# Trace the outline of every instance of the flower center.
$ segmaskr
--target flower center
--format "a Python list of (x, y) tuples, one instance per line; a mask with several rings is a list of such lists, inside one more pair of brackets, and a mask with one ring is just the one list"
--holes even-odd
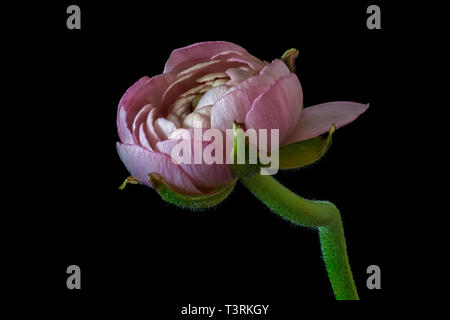
[(231, 86), (227, 84), (230, 79), (225, 73), (211, 73), (196, 79), (197, 85), (189, 90), (181, 94), (170, 108), (167, 119), (174, 123), (177, 128), (210, 128), (210, 123), (211, 109), (215, 101), (221, 97)]

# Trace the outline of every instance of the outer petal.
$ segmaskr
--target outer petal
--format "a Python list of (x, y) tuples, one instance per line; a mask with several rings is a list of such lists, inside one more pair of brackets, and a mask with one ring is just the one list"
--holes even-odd
[(251, 109), (246, 116), (246, 128), (263, 129), (279, 129), (279, 134), (280, 144), (282, 144), (290, 134), (299, 120), (303, 101), (302, 89), (299, 81), (296, 75), (292, 73), (290, 75), (279, 78), (275, 83), (268, 87), (266, 91), (255, 100)]
[(233, 122), (244, 123), (245, 121), (246, 115), (251, 108), (254, 99), (257, 97), (261, 90), (257, 90), (256, 88), (251, 88), (254, 90), (246, 89), (233, 90), (221, 97), (213, 106), (211, 112), (211, 127), (221, 129), (219, 130), (224, 130), (233, 128)]
[(126, 144), (133, 143), (132, 126), (134, 120), (141, 108), (147, 104), (153, 104), (156, 108), (160, 106), (162, 95), (165, 91), (171, 82), (175, 81), (175, 76), (170, 74), (162, 74), (152, 78), (144, 77), (140, 79), (127, 90), (119, 102), (117, 117), (117, 124), (119, 136), (122, 142)]
[(362, 104), (353, 102), (341, 101), (336, 102), (332, 102), (320, 104), (303, 109), (301, 117), (289, 138), (285, 142), (284, 144), (289, 144), (294, 142), (306, 140), (317, 136), (324, 133), (328, 132), (329, 128), (334, 124), (337, 129), (353, 121), (361, 114), (366, 111), (370, 104)]
[(197, 194), (201, 193), (195, 186), (189, 176), (183, 171), (181, 167), (173, 163), (170, 157), (164, 154), (150, 151), (136, 145), (130, 145), (117, 143), (117, 148), (119, 156), (132, 176), (145, 185), (152, 187), (148, 180), (148, 174), (156, 172), (163, 177), (166, 182), (174, 189), (180, 192), (190, 194)]
[(270, 64), (263, 68), (260, 74), (256, 76), (253, 76), (244, 81), (237, 86), (232, 88), (214, 104), (211, 114), (211, 127), (223, 130), (233, 128), (233, 122), (245, 123), (246, 117), (252, 106), (255, 99), (266, 90), (268, 86), (275, 82), (279, 77), (292, 75), (282, 60), (276, 59)]
[[(233, 179), (229, 166), (226, 164), (224, 159), (223, 164), (208, 164), (204, 163), (200, 164), (180, 164), (184, 171), (189, 175), (196, 186), (203, 189), (214, 188), (226, 184), (231, 183)], [(158, 150), (170, 156), (172, 150), (179, 141), (168, 139), (170, 140), (161, 141), (157, 143)], [(192, 137), (191, 144), (191, 161), (194, 162), (194, 142)], [(203, 141), (202, 144), (202, 151), (212, 142)], [(193, 132), (190, 128), (189, 132)], [(225, 157), (225, 150), (224, 155)]]
[(204, 42), (198, 43), (188, 46), (174, 50), (171, 54), (168, 60), (165, 65), (164, 73), (174, 73), (176, 74), (185, 69), (195, 64), (209, 59), (213, 56), (219, 53), (224, 51), (228, 51), (232, 50), (242, 52), (248, 52), (243, 48), (233, 43), (222, 41), (216, 41), (212, 42)]
[[(132, 127), (130, 125), (133, 121), (127, 123), (127, 114), (134, 106), (130, 101), (136, 94), (140, 90), (144, 87), (145, 83), (150, 79), (146, 76), (141, 78), (136, 82), (129, 88), (127, 90), (120, 100), (117, 113), (117, 125), (119, 137), (122, 142), (130, 144), (134, 142), (132, 131)], [(139, 112), (136, 108), (133, 112), (135, 116)]]
[(273, 62), (267, 65), (261, 70), (260, 74), (249, 78), (238, 85), (237, 88), (245, 88), (249, 86), (253, 86), (266, 87), (275, 82), (275, 80), (283, 76), (291, 75), (291, 73), (287, 67), (284, 62), (279, 59), (274, 59)]

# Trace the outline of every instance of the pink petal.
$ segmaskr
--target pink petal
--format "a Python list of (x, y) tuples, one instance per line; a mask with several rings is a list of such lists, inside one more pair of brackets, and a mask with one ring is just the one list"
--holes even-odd
[(212, 42), (204, 42), (198, 43), (188, 46), (174, 50), (171, 54), (166, 64), (164, 69), (164, 73), (178, 73), (183, 70), (197, 63), (208, 60), (213, 56), (221, 52), (226, 51), (232, 50), (240, 52), (247, 52), (244, 48), (232, 43), (223, 41), (216, 41)]
[(199, 63), (196, 64), (188, 68), (183, 70), (177, 74), (177, 78), (180, 78), (186, 76), (186, 75), (195, 73), (212, 65), (221, 62), (218, 60), (213, 60), (211, 61), (207, 61)]
[[(203, 189), (215, 188), (224, 184), (232, 183), (233, 179), (231, 172), (225, 158), (223, 160), (223, 164), (216, 164), (218, 163), (208, 164), (204, 163), (200, 164), (194, 164), (194, 144), (192, 136), (191, 151), (192, 163), (180, 164), (184, 171), (189, 175), (196, 186)], [(174, 140), (167, 140), (156, 143), (158, 150), (170, 156), (173, 148), (180, 141)], [(212, 142), (206, 141), (202, 142), (202, 153), (206, 146)], [(191, 134), (192, 130), (190, 130)]]
[(123, 144), (117, 142), (117, 150), (122, 161), (132, 176), (145, 185), (152, 187), (148, 180), (148, 174), (154, 172), (160, 174), (167, 183), (175, 190), (188, 194), (197, 194), (201, 193), (195, 186), (189, 176), (183, 171), (181, 167), (173, 163), (170, 157), (165, 154), (149, 151), (139, 146)]
[(183, 117), (188, 114), (191, 110), (193, 99), (196, 97), (193, 95), (189, 96), (186, 96), (178, 98), (174, 104), (172, 105), (168, 111), (170, 116), (170, 114), (172, 114), (176, 115), (178, 117)]
[[(117, 123), (118, 133), (120, 138), (123, 143), (134, 143), (131, 126), (128, 126), (127, 117), (127, 112), (132, 113), (132, 120), (139, 110), (139, 106), (136, 106), (136, 104), (130, 103), (131, 99), (143, 88), (145, 84), (150, 78), (145, 76), (141, 78), (136, 82), (129, 88), (127, 90), (120, 100), (117, 115)], [(132, 112), (129, 110), (133, 108), (137, 109)]]
[(229, 76), (231, 80), (234, 85), (237, 85), (254, 75), (252, 73), (241, 68), (229, 68), (225, 73)]
[(242, 62), (242, 63), (247, 65), (254, 70), (258, 72), (268, 63), (263, 62), (257, 58), (251, 55), (246, 52), (232, 51), (225, 51), (220, 53), (210, 58), (212, 59), (210, 60), (216, 60), (237, 61)]
[(119, 107), (117, 115), (117, 120), (116, 120), (119, 138), (124, 143), (130, 144), (134, 143), (134, 139), (131, 130), (128, 128), (126, 120), (126, 113), (125, 108), (121, 108)]
[(197, 79), (196, 78), (196, 82), (201, 83), (203, 83), (211, 81), (220, 79), (227, 78), (227, 75), (223, 72), (217, 72), (219, 73), (214, 73), (208, 74)]
[(160, 140), (162, 140), (167, 139), (170, 134), (175, 130), (177, 129), (174, 123), (164, 118), (158, 118), (154, 123), (154, 127), (157, 134)]
[(146, 134), (146, 132), (145, 128), (146, 124), (142, 123), (140, 126), (139, 133), (139, 137), (140, 145), (145, 148), (151, 151), (153, 151), (153, 147), (152, 147)]
[(175, 130), (169, 135), (168, 139), (174, 140), (183, 139), (189, 139), (191, 136), (189, 129), (183, 128), (179, 128)]
[(212, 105), (206, 105), (208, 106), (204, 106), (200, 108), (196, 108), (195, 111), (197, 113), (205, 115), (209, 117), (209, 119), (211, 115)]
[(283, 76), (288, 76), (291, 74), (289, 70), (281, 60), (278, 59), (273, 62), (262, 69), (260, 74), (249, 78), (237, 86), (232, 88), (214, 104), (211, 114), (211, 127), (223, 130), (230, 129), (233, 127), (233, 121), (241, 123), (245, 123), (247, 114), (250, 110), (255, 99), (261, 94), (273, 83), (279, 78)]
[(220, 85), (209, 90), (205, 93), (199, 101), (195, 109), (197, 109), (196, 110), (208, 105), (213, 105), (218, 99), (222, 97), (229, 88), (228, 86), (224, 85)]
[(154, 124), (154, 123), (158, 117), (158, 111), (155, 107), (149, 112), (144, 129), (149, 143), (152, 147), (153, 148), (160, 139), (155, 129)]
[(132, 129), (132, 125), (136, 116), (141, 109), (143, 107), (147, 104), (151, 104), (157, 107), (160, 105), (163, 94), (171, 82), (175, 81), (175, 76), (162, 74), (152, 78), (144, 77), (140, 79), (127, 90), (121, 99), (119, 103), (117, 119), (117, 124), (119, 136), (123, 143), (133, 143)]
[(238, 85), (238, 88), (244, 88), (250, 85), (258, 86), (262, 87), (266, 87), (275, 82), (278, 78), (290, 75), (291, 73), (284, 62), (279, 59), (275, 59), (273, 62), (267, 65), (261, 70), (260, 74), (249, 78), (245, 81)]
[(289, 144), (294, 142), (306, 140), (328, 132), (333, 123), (337, 129), (353, 121), (361, 114), (366, 111), (370, 104), (363, 104), (345, 101), (338, 101), (336, 102), (332, 102), (320, 104), (303, 109), (300, 119), (289, 138), (285, 142), (284, 144)]
[(183, 120), (182, 127), (185, 128), (210, 128), (210, 117), (211, 116), (196, 112), (192, 112)]
[(184, 76), (179, 78), (170, 85), (164, 93), (161, 105), (161, 110), (167, 110), (175, 101), (180, 95), (193, 88), (199, 85), (196, 80), (201, 77), (208, 74), (213, 73), (222, 72), (228, 69), (237, 67), (242, 66), (242, 63), (238, 62), (215, 61), (210, 63), (204, 64), (199, 68), (194, 68), (196, 71), (188, 73)]
[(302, 88), (296, 75), (292, 72), (291, 74), (280, 78), (267, 88), (265, 92), (256, 98), (251, 109), (246, 116), (246, 128), (263, 129), (279, 129), (279, 141), (281, 145), (288, 136), (289, 136), (300, 118), (303, 100)]
[(146, 122), (146, 120), (150, 111), (150, 110), (154, 108), (151, 104), (146, 104), (137, 114), (133, 122), (132, 129), (134, 141), (135, 144), (140, 144), (140, 139), (141, 133), (140, 135), (141, 127), (142, 123)]
[(247, 113), (251, 108), (254, 99), (257, 97), (261, 90), (250, 90), (250, 88), (245, 90), (244, 89), (234, 90), (221, 97), (213, 106), (211, 112), (211, 127), (221, 129), (219, 130), (224, 130), (233, 128), (233, 121), (244, 124)]

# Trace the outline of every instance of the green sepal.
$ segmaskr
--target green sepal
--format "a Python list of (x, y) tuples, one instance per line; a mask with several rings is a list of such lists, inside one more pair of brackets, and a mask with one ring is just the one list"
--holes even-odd
[(336, 128), (333, 125), (327, 134), (323, 135), (307, 140), (297, 142), (284, 146), (279, 149), (279, 169), (292, 169), (302, 167), (315, 162), (323, 156), (331, 145), (332, 136)]
[(282, 55), (281, 60), (286, 64), (288, 68), (291, 72), (295, 72), (295, 61), (298, 55), (299, 55), (299, 51), (297, 49), (293, 48), (292, 48), (288, 50)]
[[(233, 127), (234, 134), (233, 157), (233, 163), (229, 165), (234, 177), (243, 178), (241, 177), (248, 178), (260, 173), (261, 167), (265, 167), (270, 165), (265, 165), (261, 164), (258, 155), (258, 150), (254, 147), (249, 144), (247, 138), (242, 134), (244, 129), (244, 125), (234, 122)], [(238, 163), (238, 147), (240, 142), (246, 144), (244, 145), (245, 153), (245, 158), (243, 159), (245, 163)], [(256, 163), (250, 163), (250, 151), (256, 152)], [(243, 129), (241, 130), (237, 129)]]
[(229, 184), (220, 186), (210, 193), (204, 194), (182, 194), (172, 189), (163, 179), (158, 173), (150, 173), (148, 176), (148, 180), (164, 201), (175, 205), (179, 207), (194, 209), (201, 209), (213, 207), (226, 199), (233, 189), (237, 180), (237, 178)]

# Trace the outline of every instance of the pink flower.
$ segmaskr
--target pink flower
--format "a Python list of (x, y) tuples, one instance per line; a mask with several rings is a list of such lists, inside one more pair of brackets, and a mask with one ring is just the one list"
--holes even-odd
[(121, 140), (117, 145), (119, 156), (133, 177), (142, 183), (151, 186), (148, 180), (148, 173), (158, 173), (171, 188), (183, 194), (199, 194), (206, 193), (220, 186), (233, 182), (234, 178), (227, 164), (175, 164), (171, 158), (171, 151), (181, 130), (199, 127), (203, 128), (232, 129), (234, 122), (243, 123), (246, 128), (263, 129), (279, 129), (280, 146), (312, 138), (327, 132), (333, 124), (338, 128), (351, 122), (367, 109), (368, 105), (351, 102), (330, 102), (302, 109), (303, 103), (302, 89), (296, 74), (291, 72), (283, 60), (275, 59), (270, 63), (257, 59), (240, 46), (227, 42), (220, 41), (197, 43), (186, 47), (174, 50), (166, 63), (163, 73), (152, 78), (144, 77), (140, 79), (126, 91), (119, 103), (117, 119), (118, 132)]

